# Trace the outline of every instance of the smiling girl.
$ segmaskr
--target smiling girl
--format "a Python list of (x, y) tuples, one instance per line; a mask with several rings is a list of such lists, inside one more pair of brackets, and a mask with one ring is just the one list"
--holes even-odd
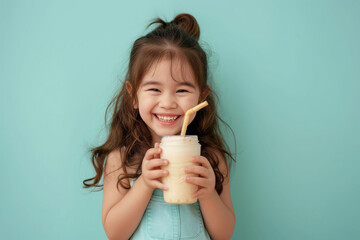
[[(200, 32), (198, 24), (194, 17), (188, 14), (179, 14), (173, 21), (168, 22), (158, 19), (151, 23), (158, 25), (153, 31), (135, 41), (132, 47), (127, 75), (121, 91), (110, 104), (113, 108), (112, 121), (108, 138), (104, 144), (93, 149), (92, 163), (97, 174), (92, 178), (83, 181), (85, 187), (103, 187), (102, 222), (108, 239), (230, 239), (235, 225), (235, 216), (230, 194), (229, 163), (233, 158), (220, 132), (213, 93), (207, 83), (208, 72), (207, 55), (198, 43)], [(186, 173), (192, 173), (199, 176), (189, 178), (185, 181), (198, 186), (198, 191), (193, 194), (199, 200), (193, 204), (181, 205), (167, 204), (162, 197), (167, 188), (161, 181), (161, 177), (167, 176), (168, 172), (160, 168), (167, 165), (169, 161), (160, 158), (161, 149), (158, 144), (163, 136), (180, 134), (182, 125), (186, 111), (205, 100), (209, 101), (209, 106), (190, 117), (187, 133), (191, 135), (197, 135), (202, 148), (200, 157), (194, 157), (193, 161), (199, 166), (186, 169)], [(103, 184), (99, 184), (103, 176)]]

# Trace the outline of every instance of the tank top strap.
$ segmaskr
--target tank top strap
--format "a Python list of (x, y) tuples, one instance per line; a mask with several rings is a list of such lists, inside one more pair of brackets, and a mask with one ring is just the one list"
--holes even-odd
[(136, 180), (136, 178), (131, 178), (130, 183), (131, 188), (132, 187)]

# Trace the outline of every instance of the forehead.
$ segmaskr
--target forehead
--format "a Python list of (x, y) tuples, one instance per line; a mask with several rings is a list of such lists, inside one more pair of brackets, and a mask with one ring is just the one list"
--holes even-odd
[(193, 70), (188, 62), (178, 58), (174, 58), (166, 57), (168, 58), (163, 58), (153, 62), (150, 66), (148, 71), (145, 74), (142, 83), (147, 81), (151, 81), (168, 82), (169, 80), (174, 81), (179, 84), (187, 84), (189, 83), (195, 86), (199, 85), (196, 81)]

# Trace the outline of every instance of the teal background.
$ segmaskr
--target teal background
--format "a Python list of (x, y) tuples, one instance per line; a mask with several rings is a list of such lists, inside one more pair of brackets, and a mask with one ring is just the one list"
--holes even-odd
[[(236, 214), (236, 227), (232, 239), (256, 240), (309, 239), (319, 240), (360, 239), (360, 179), (359, 175), (360, 163), (360, 93), (360, 27), (360, 1), (289, 0), (197, 1), (8, 1), (0, 0), (0, 150), (1, 158), (0, 239), (107, 239), (101, 224), (102, 192), (92, 192), (82, 189), (82, 180), (93, 175), (88, 148), (103, 143), (107, 132), (104, 123), (105, 110), (112, 97), (117, 91), (124, 76), (130, 48), (134, 40), (146, 32), (145, 28), (153, 17), (163, 17), (170, 21), (177, 13), (187, 12), (196, 16), (201, 28), (201, 42), (209, 52), (213, 83), (221, 101), (220, 114), (233, 127), (237, 142), (237, 163), (232, 166), (231, 191)], [(231, 134), (225, 130), (230, 146), (234, 146)]]

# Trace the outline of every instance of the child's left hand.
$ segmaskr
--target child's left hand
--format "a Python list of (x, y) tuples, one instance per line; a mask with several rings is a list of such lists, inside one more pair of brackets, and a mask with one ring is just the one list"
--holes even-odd
[(215, 187), (215, 175), (212, 167), (207, 158), (206, 158), (202, 156), (196, 156), (192, 158), (192, 162), (200, 164), (196, 166), (190, 166), (185, 168), (185, 173), (189, 173), (198, 174), (199, 176), (192, 177), (188, 176), (186, 178), (186, 182), (194, 184), (198, 186), (198, 191), (193, 194), (193, 197), (201, 199), (214, 193), (215, 192), (216, 194)]

